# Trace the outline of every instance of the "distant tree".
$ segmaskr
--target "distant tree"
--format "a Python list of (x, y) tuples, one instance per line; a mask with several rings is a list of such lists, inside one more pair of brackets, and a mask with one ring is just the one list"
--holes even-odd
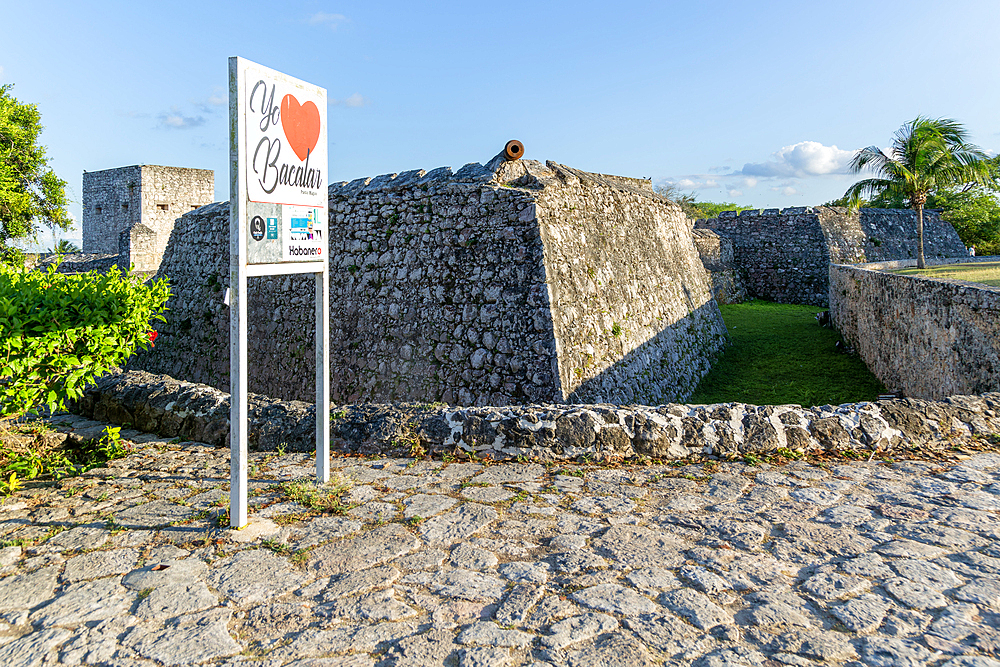
[(65, 239), (60, 239), (53, 247), (51, 252), (57, 254), (68, 254), (81, 252), (80, 248), (70, 241)]
[(687, 216), (693, 219), (712, 218), (717, 217), (720, 212), (733, 210), (739, 211), (756, 208), (752, 206), (742, 206), (732, 203), (698, 202), (695, 198), (694, 194), (681, 191), (675, 184), (668, 183), (661, 186), (656, 186), (655, 191), (671, 201), (679, 205)]
[(918, 228), (918, 268), (925, 268), (923, 229), (923, 210), (931, 193), (953, 187), (974, 184), (988, 186), (994, 184), (992, 166), (987, 157), (979, 148), (968, 142), (966, 130), (954, 120), (918, 117), (896, 131), (888, 154), (875, 145), (856, 151), (850, 165), (854, 174), (869, 168), (876, 176), (855, 183), (844, 194), (850, 208), (856, 210), (867, 197), (872, 205), (881, 196), (904, 198), (917, 214)]
[(35, 105), (21, 103), (9, 93), (12, 84), (0, 85), (0, 247), (6, 246), (9, 240), (32, 237), (38, 230), (39, 222), (53, 229), (68, 229), (71, 221), (65, 208), (67, 201), (65, 190), (66, 182), (58, 178), (48, 165), (44, 147), (38, 145), (38, 136), (42, 130), (39, 111)]

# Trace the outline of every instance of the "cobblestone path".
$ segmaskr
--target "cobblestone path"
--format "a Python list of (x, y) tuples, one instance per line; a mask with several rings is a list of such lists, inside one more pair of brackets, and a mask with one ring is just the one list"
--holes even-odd
[[(950, 463), (912, 461), (769, 465), (727, 463), (617, 467), (336, 458), (332, 465), (349, 482), (342, 515), (312, 511), (286, 482), (313, 479), (313, 462), (307, 455), (253, 455), (252, 525), (240, 532), (217, 527), (228, 489), (228, 451), (124, 431), (136, 444), (132, 455), (86, 475), (18, 492), (0, 504), (0, 553), (0, 665), (222, 665), (314, 666), (693, 665), (698, 667), (831, 664), (971, 667), (1000, 666), (1000, 454), (979, 452)], [(81, 434), (101, 425), (66, 416), (58, 418)]]

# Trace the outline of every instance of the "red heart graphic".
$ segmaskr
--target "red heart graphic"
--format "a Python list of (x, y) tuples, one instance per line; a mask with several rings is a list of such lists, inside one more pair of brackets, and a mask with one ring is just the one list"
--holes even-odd
[(307, 156), (316, 146), (320, 132), (320, 115), (317, 107), (311, 100), (301, 105), (295, 97), (287, 93), (282, 100), (280, 114), (281, 122), (284, 133), (291, 147), (300, 160), (305, 160)]

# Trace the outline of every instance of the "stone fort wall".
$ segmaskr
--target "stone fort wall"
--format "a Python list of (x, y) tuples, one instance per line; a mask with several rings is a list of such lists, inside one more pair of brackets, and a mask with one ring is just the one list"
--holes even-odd
[[(834, 325), (886, 387), (912, 397), (938, 399), (957, 394), (977, 394), (1000, 391), (1000, 289), (980, 284), (891, 273), (884, 270), (916, 265), (914, 260), (898, 262), (869, 263), (853, 266), (833, 264), (830, 268), (830, 311)], [(961, 261), (992, 260), (997, 258), (965, 258)]]
[[(331, 348), (331, 395), (334, 402), (433, 401), (462, 405), (568, 402), (663, 403), (688, 397), (725, 343), (726, 331), (692, 240), (691, 226), (679, 208), (653, 192), (650, 182), (586, 173), (553, 163), (493, 160), (488, 165), (471, 164), (454, 173), (448, 168), (367, 178), (330, 186)], [(214, 204), (182, 216), (174, 227), (159, 270), (174, 285), (168, 315), (155, 349), (136, 358), (129, 366), (228, 389), (229, 383), (228, 309), (222, 300), (228, 281), (228, 204)], [(250, 391), (285, 399), (313, 400), (313, 277), (278, 276), (250, 279)]]
[[(881, 209), (864, 209), (851, 213), (846, 208), (823, 206), (723, 212), (717, 218), (696, 221), (695, 228), (710, 230), (730, 240), (733, 246), (733, 264), (749, 297), (784, 303), (797, 303), (825, 306), (829, 304), (829, 265), (909, 259), (917, 256), (916, 214), (911, 210)], [(936, 211), (924, 211), (925, 256), (929, 259), (965, 256), (967, 251), (952, 226), (941, 219)]]

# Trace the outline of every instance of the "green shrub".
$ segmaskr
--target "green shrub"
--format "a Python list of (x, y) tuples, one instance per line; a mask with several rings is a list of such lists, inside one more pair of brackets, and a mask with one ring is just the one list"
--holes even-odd
[(81, 397), (85, 386), (95, 378), (124, 363), (136, 350), (149, 348), (155, 335), (150, 328), (150, 322), (162, 319), (170, 289), (165, 278), (147, 285), (113, 268), (107, 273), (59, 274), (55, 265), (43, 272), (27, 270), (24, 266), (0, 263), (0, 420), (33, 412), (42, 404), (53, 410), (64, 407), (65, 401)]

